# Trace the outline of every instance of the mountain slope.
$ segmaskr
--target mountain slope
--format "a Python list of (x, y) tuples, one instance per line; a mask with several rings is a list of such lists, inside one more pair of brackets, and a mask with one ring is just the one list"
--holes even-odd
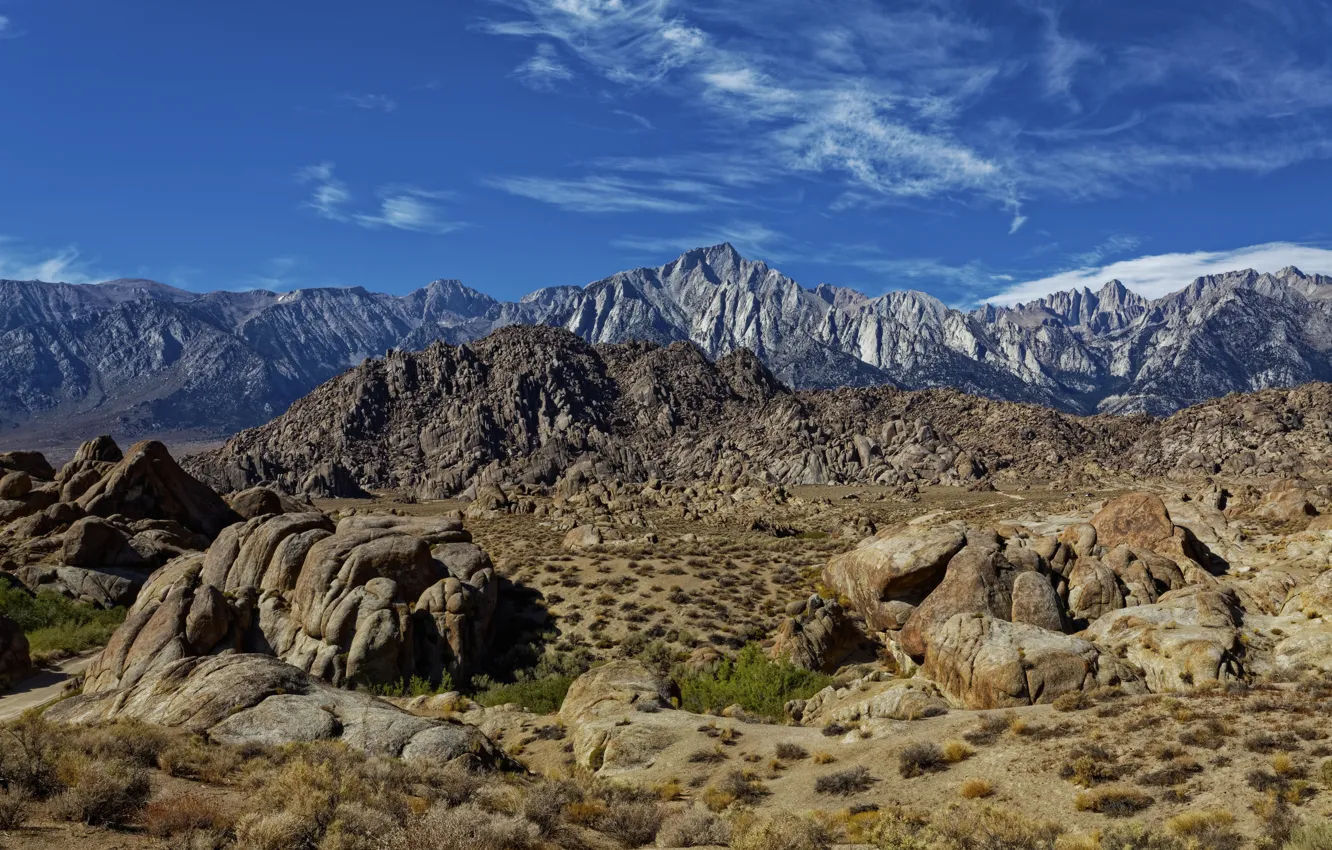
[(1150, 302), (1113, 280), (1100, 289), (1058, 293), (1024, 305), (958, 311), (921, 292), (901, 291), (874, 297), (824, 284), (809, 290), (763, 263), (744, 259), (729, 244), (689, 251), (663, 267), (628, 270), (585, 286), (540, 289), (517, 302), (500, 302), (454, 281), (441, 280), (401, 297), (349, 289), (191, 293), (147, 281), (127, 280), (89, 286), (0, 281), (0, 370), (14, 378), (0, 389), (0, 424), (9, 439), (31, 434), (80, 436), (96, 429), (128, 434), (185, 430), (221, 435), (268, 420), (323, 381), (389, 349), (422, 350), (436, 340), (460, 344), (514, 323), (559, 326), (594, 344), (639, 340), (664, 345), (688, 340), (711, 360), (743, 348), (754, 352), (780, 382), (798, 388), (849, 386), (948, 387), (993, 398), (1035, 403), (1081, 414), (1147, 412), (1158, 416), (1223, 394), (1332, 378), (1332, 279), (1288, 268), (1271, 275), (1245, 271), (1198, 279), (1171, 295)]

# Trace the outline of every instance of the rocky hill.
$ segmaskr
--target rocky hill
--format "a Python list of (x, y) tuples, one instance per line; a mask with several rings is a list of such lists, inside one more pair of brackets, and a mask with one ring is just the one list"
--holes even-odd
[(876, 298), (824, 284), (809, 290), (765, 264), (744, 259), (728, 244), (688, 252), (665, 266), (626, 271), (585, 286), (540, 289), (518, 302), (501, 302), (452, 281), (439, 281), (402, 297), (375, 294), (360, 288), (303, 290), (280, 294), (265, 291), (192, 293), (148, 281), (118, 281), (90, 286), (0, 280), (0, 368), (11, 377), (0, 390), (0, 424), (12, 442), (105, 430), (129, 435), (186, 430), (216, 436), (267, 421), (323, 381), (389, 349), (420, 350), (437, 340), (462, 343), (511, 324), (542, 324), (565, 328), (591, 343), (690, 341), (712, 360), (747, 347), (786, 385), (802, 389), (847, 386), (951, 387), (992, 398), (1041, 404), (1074, 413), (1145, 412), (1160, 415), (1224, 394), (1332, 378), (1332, 278), (1305, 275), (1291, 267), (1270, 275), (1246, 271), (1200, 279), (1168, 297), (1148, 302), (1113, 280), (1099, 291), (1062, 292), (1023, 306), (960, 312), (920, 292), (892, 292)]
[(1144, 415), (1079, 417), (1039, 406), (989, 400), (951, 390), (908, 391), (886, 386), (807, 391), (790, 391), (750, 351), (741, 348), (712, 363), (696, 345), (637, 343), (591, 345), (563, 329), (514, 326), (464, 346), (437, 343), (421, 353), (394, 352), (350, 370), (295, 403), (287, 413), (187, 462), (191, 471), (225, 491), (271, 482), (290, 492), (350, 496), (365, 488), (399, 489), (426, 499), (473, 492), (483, 483), (553, 484), (577, 465), (604, 479), (698, 481), (732, 484), (877, 483), (902, 487), (923, 483), (967, 484), (993, 474), (1074, 483), (1085, 476), (1316, 473), (1332, 456), (1328, 417), (1332, 388), (1324, 384), (1226, 398), (1158, 420)]

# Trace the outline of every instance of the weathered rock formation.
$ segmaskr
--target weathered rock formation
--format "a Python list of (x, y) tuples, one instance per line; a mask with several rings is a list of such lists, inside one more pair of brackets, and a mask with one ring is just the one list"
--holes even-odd
[(437, 763), (461, 760), (471, 765), (497, 767), (509, 761), (483, 733), (463, 724), (414, 716), (368, 694), (334, 687), (268, 655), (229, 654), (217, 656), (178, 658), (156, 667), (124, 687), (90, 690), (48, 708), (45, 717), (59, 723), (94, 723), (122, 719), (134, 719), (202, 734), (217, 743), (276, 745), (335, 739), (367, 753)]
[(155, 573), (141, 591), (126, 620), (86, 674), (85, 691), (94, 693), (127, 688), (182, 658), (242, 652), (269, 653), (333, 685), (368, 685), (407, 681), (416, 676), (439, 683), (444, 674), (466, 677), (488, 648), (499, 588), (488, 555), (473, 543), (458, 517), (406, 518), (391, 516), (350, 516), (336, 524), (318, 511), (262, 516), (226, 528), (206, 553), (183, 555)]
[(217, 494), (182, 470), (159, 441), (139, 442), (125, 455), (108, 437), (100, 437), (81, 446), (74, 458), (57, 473), (36, 453), (8, 453), (0, 461), (21, 468), (2, 475), (0, 491), (10, 497), (0, 501), (0, 567), (16, 576), (32, 590), (50, 589), (83, 601), (105, 606), (130, 604), (150, 572), (183, 553), (205, 548), (222, 529), (239, 518)]

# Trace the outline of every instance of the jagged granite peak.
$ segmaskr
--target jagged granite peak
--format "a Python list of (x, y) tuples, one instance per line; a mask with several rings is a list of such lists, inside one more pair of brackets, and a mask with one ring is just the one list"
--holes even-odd
[(84, 285), (0, 281), (0, 369), (13, 378), (0, 389), (0, 432), (6, 440), (65, 439), (95, 430), (130, 435), (176, 431), (221, 435), (268, 420), (323, 381), (389, 349), (422, 350), (436, 340), (459, 345), (511, 324), (559, 326), (594, 344), (641, 340), (663, 345), (687, 340), (713, 361), (741, 348), (753, 352), (781, 383), (798, 389), (843, 386), (953, 387), (972, 394), (1045, 405), (1076, 413), (1145, 412), (1160, 415), (1228, 393), (1332, 378), (1332, 279), (1287, 266), (1274, 274), (1245, 270), (1199, 278), (1171, 295), (1149, 301), (1118, 282), (1054, 294), (1026, 304), (961, 312), (924, 293), (904, 290), (873, 297), (824, 283), (810, 289), (725, 243), (692, 250), (659, 267), (628, 270), (586, 285), (542, 288), (515, 302), (502, 302), (453, 280), (439, 280), (402, 297), (375, 293), (362, 287), (195, 293), (139, 279)]

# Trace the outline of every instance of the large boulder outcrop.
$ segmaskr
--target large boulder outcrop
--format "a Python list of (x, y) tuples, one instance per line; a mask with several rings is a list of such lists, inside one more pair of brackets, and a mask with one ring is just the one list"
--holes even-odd
[(189, 530), (212, 538), (239, 518), (218, 494), (188, 474), (178, 465), (161, 442), (150, 439), (137, 444), (96, 483), (89, 487), (76, 502), (88, 514), (106, 517), (117, 515), (133, 519), (172, 519)]
[(853, 551), (831, 558), (823, 573), (824, 582), (847, 600), (873, 630), (897, 629), (903, 626), (901, 605), (891, 603), (918, 604), (938, 586), (950, 561), (966, 544), (965, 528), (951, 526), (936, 527), (909, 527), (905, 530), (872, 538)]
[(157, 572), (140, 593), (126, 620), (85, 675), (90, 693), (129, 687), (153, 671), (182, 658), (229, 652), (262, 652), (274, 655), (314, 676), (337, 685), (384, 684), (419, 676), (437, 682), (445, 675), (466, 676), (488, 648), (499, 588), (488, 556), (473, 543), (457, 517), (413, 518), (389, 516), (351, 516), (336, 524), (318, 511), (260, 517), (226, 528), (206, 553), (184, 555)]
[(1015, 577), (1012, 592), (1012, 603), (1011, 620), (1016, 623), (1024, 623), (1057, 632), (1064, 631), (1065, 618), (1062, 602), (1050, 580), (1047, 576), (1035, 571), (1024, 571)]
[(48, 481), (13, 486), (13, 476), (30, 477), (28, 472), (9, 473), (11, 499), (0, 500), (0, 568), (10, 571), (32, 589), (50, 590), (101, 606), (128, 605), (151, 572), (182, 553), (204, 549), (223, 527), (239, 518), (217, 495), (179, 468), (161, 443), (150, 441), (137, 444), (126, 457), (109, 437), (100, 437), (81, 446), (73, 459)]
[(604, 776), (643, 768), (651, 765), (659, 753), (690, 732), (697, 722), (693, 715), (672, 710), (672, 700), (678, 696), (670, 683), (637, 661), (618, 660), (590, 670), (572, 683), (559, 712), (559, 719), (571, 732), (573, 752), (576, 763)]
[(991, 709), (1051, 702), (1062, 694), (1120, 683), (1125, 673), (1113, 659), (1104, 659), (1091, 642), (1024, 623), (1013, 623), (982, 614), (964, 613), (955, 615), (933, 632), (922, 669), (925, 676), (935, 681), (956, 705), (971, 709)]
[(1320, 617), (1324, 619), (1332, 619), (1332, 569), (1323, 572), (1310, 582), (1294, 588), (1282, 606), (1281, 613), (1288, 616), (1299, 614), (1309, 618)]
[(1241, 610), (1234, 591), (1206, 586), (1194, 585), (1163, 594), (1155, 604), (1125, 608), (1105, 614), (1083, 632), (1083, 636), (1105, 652), (1122, 659), (1138, 671), (1149, 690), (1159, 692), (1187, 690), (1208, 683), (1231, 681), (1241, 676), (1242, 645), (1240, 639)]
[(369, 694), (333, 687), (269, 655), (229, 654), (217, 656), (180, 658), (160, 666), (126, 686), (84, 693), (53, 705), (44, 715), (52, 721), (66, 723), (97, 723), (120, 719), (133, 719), (201, 734), (218, 743), (275, 745), (322, 740), (338, 740), (363, 752), (439, 764), (458, 760), (479, 766), (504, 766), (508, 760), (488, 738), (474, 728), (459, 723), (414, 716)]
[(1012, 607), (1011, 586), (1013, 579), (1013, 569), (997, 550), (983, 545), (969, 545), (954, 555), (948, 563), (943, 580), (911, 615), (900, 634), (900, 645), (907, 654), (917, 659), (927, 657), (927, 649), (935, 631), (957, 614), (981, 614), (1001, 620), (1010, 620)]

